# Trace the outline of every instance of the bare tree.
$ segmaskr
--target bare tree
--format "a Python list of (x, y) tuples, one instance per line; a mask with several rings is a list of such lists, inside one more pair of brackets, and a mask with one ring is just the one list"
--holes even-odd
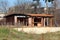
[(0, 11), (4, 12), (2, 13), (7, 13), (8, 9), (8, 1), (7, 0), (3, 0), (1, 1), (0, 2)]
[[(22, 1), (20, 0), (16, 0), (16, 2), (14, 2), (14, 6), (15, 5), (12, 9), (16, 14), (16, 12), (19, 13), (32, 13), (34, 8), (32, 8), (33, 2), (27, 1), (28, 2), (23, 2), (23, 0)], [(41, 6), (40, 5), (39, 1), (37, 1), (37, 7)], [(39, 9), (40, 8), (37, 9), (38, 11)], [(37, 12), (39, 13), (41, 11)]]
[[(58, 13), (56, 9), (57, 7), (57, 1), (59, 0), (54, 0), (53, 4), (54, 8), (54, 15), (53, 13), (54, 17), (54, 22), (56, 27), (59, 26), (58, 22), (59, 18), (58, 20), (59, 17), (56, 16), (60, 14), (56, 14)], [(59, 10), (58, 9), (58, 11), (59, 11)]]
[(25, 13), (31, 11), (29, 9), (31, 8), (30, 4), (31, 6), (31, 2), (21, 2), (21, 0), (16, 0), (16, 2), (14, 2), (15, 6), (14, 7), (14, 11), (18, 13), (20, 12)]
[[(34, 7), (34, 13), (38, 13), (39, 10), (38, 10), (40, 6), (41, 7), (41, 5), (40, 2), (39, 2), (40, 0), (33, 0), (35, 2), (36, 1), (36, 3), (33, 4), (33, 7)], [(37, 11), (38, 10), (38, 11)]]

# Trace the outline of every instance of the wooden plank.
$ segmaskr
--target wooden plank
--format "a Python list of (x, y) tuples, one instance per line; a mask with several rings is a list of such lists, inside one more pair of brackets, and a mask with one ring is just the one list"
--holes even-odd
[(18, 17), (14, 16), (14, 23), (16, 26), (17, 22), (17, 18)]
[(52, 21), (53, 23), (53, 18), (50, 18), (50, 26), (51, 28), (53, 24)]
[(45, 25), (44, 24), (44, 21), (42, 17), (41, 19), (41, 26)]

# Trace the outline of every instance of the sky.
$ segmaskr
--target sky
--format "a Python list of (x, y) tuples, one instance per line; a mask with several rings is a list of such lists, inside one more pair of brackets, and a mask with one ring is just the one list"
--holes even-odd
[[(17, 1), (15, 0), (8, 0), (9, 6), (10, 7), (14, 6), (16, 4), (13, 4)], [(46, 6), (44, 1), (42, 0), (40, 0), (41, 6), (44, 7)], [(60, 0), (56, 0), (57, 6), (57, 8), (60, 8)], [(22, 2), (33, 2), (33, 0), (19, 0)], [(52, 2), (48, 3), (48, 5), (49, 7), (53, 5), (50, 3)], [(1, 1), (3, 0), (0, 0)], [(5, 0), (5, 1), (6, 1), (7, 0)]]
[[(10, 6), (14, 6), (14, 2), (16, 2), (16, 0), (8, 0), (10, 5)], [(43, 7), (45, 7), (45, 2), (42, 0), (40, 0), (42, 8)], [(21, 0), (21, 2), (34, 2), (31, 0)], [(51, 3), (48, 3), (49, 8), (51, 5)]]

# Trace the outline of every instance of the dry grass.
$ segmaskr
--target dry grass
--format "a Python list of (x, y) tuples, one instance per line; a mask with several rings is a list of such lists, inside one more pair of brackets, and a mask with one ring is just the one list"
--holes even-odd
[(13, 28), (4, 27), (0, 27), (0, 40), (60, 40), (60, 32), (51, 33), (41, 34), (28, 34), (23, 32), (19, 32), (15, 30), (11, 29)]

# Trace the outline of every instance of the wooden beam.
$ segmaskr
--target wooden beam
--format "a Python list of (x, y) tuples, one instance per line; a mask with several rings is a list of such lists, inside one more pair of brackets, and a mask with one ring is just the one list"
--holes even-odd
[(34, 28), (34, 18), (32, 18), (32, 25)]
[(32, 18), (30, 18), (32, 17), (28, 18), (28, 24), (31, 28), (32, 24)]
[(50, 27), (52, 27), (53, 23), (53, 18), (50, 18)]
[(44, 28), (45, 26), (45, 21), (46, 19), (44, 17)]
[(28, 23), (27, 22), (27, 18), (26, 21), (26, 27)]
[(14, 16), (14, 23), (16, 26), (17, 22), (17, 18), (18, 17)]
[(49, 20), (48, 22), (49, 18), (47, 18), (47, 27), (49, 24)]
[(45, 19), (41, 18), (41, 26), (45, 25), (44, 24), (44, 20)]

